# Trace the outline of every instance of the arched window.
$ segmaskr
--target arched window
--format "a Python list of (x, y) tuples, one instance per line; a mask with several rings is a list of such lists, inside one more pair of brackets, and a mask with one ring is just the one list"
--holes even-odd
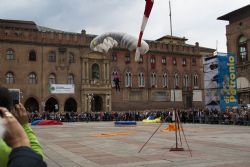
[(239, 61), (242, 62), (248, 61), (248, 57), (247, 44), (247, 38), (245, 36), (241, 36), (238, 41), (238, 49), (239, 57)]
[(173, 65), (177, 65), (177, 59), (174, 57), (172, 57), (172, 59)]
[(175, 73), (174, 76), (174, 85), (176, 89), (179, 89), (179, 77), (177, 73)]
[(74, 84), (74, 75), (73, 74), (69, 74), (68, 76), (67, 83), (70, 84)]
[(131, 87), (132, 85), (132, 76), (131, 72), (127, 71), (125, 75), (125, 87)]
[(144, 87), (145, 85), (144, 77), (144, 73), (142, 72), (140, 72), (138, 77), (139, 87)]
[(164, 73), (163, 76), (162, 80), (162, 84), (164, 88), (168, 87), (168, 77), (167, 73)]
[(99, 65), (97, 64), (93, 64), (92, 67), (92, 79), (95, 80), (99, 80), (100, 78), (100, 74)]
[(156, 58), (153, 56), (151, 56), (150, 61), (151, 65), (152, 64), (156, 63)]
[(69, 55), (69, 61), (70, 65), (71, 63), (75, 63), (75, 58), (74, 54), (70, 52)]
[(130, 53), (128, 52), (125, 56), (125, 62), (126, 64), (130, 63)]
[(49, 73), (49, 77), (48, 80), (49, 84), (55, 84), (56, 82), (56, 75), (52, 73), (50, 75)]
[(183, 78), (183, 85), (186, 89), (189, 85), (189, 78), (187, 74), (185, 74)]
[(167, 57), (162, 57), (162, 64), (165, 65), (166, 65), (166, 61), (167, 63), (166, 58)]
[(36, 52), (33, 50), (31, 50), (29, 54), (29, 61), (36, 61)]
[(31, 84), (37, 84), (37, 78), (36, 74), (32, 72), (32, 73), (29, 74), (28, 79), (28, 83)]
[(56, 62), (56, 54), (53, 50), (52, 52), (49, 52), (48, 57), (48, 61), (51, 62)]
[(6, 59), (9, 60), (14, 60), (15, 57), (13, 49), (9, 48), (6, 52)]
[(13, 84), (14, 82), (14, 74), (12, 72), (8, 72), (6, 75), (6, 83), (9, 84)]
[(182, 65), (185, 66), (187, 65), (187, 61), (186, 58), (183, 58), (182, 61)]
[(156, 76), (155, 72), (152, 72), (150, 78), (151, 83), (151, 87), (156, 87)]
[(193, 83), (194, 89), (198, 89), (198, 75), (196, 73), (193, 77)]

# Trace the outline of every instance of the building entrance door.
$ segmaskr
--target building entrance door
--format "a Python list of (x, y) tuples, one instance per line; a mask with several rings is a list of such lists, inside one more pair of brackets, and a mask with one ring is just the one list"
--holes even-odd
[(102, 97), (98, 95), (94, 95), (92, 100), (91, 109), (92, 112), (99, 112), (103, 110), (103, 102)]

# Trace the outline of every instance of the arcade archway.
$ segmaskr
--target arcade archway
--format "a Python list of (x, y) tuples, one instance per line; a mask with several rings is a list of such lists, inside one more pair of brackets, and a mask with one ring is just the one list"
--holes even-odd
[(39, 112), (39, 104), (37, 100), (35, 98), (31, 97), (29, 98), (28, 98), (24, 104), (24, 106), (28, 112), (35, 112), (35, 111)]
[(59, 105), (56, 99), (52, 97), (48, 99), (45, 104), (45, 111), (52, 112), (58, 112), (59, 110)]
[(76, 112), (77, 110), (77, 104), (76, 100), (72, 98), (68, 98), (65, 103), (64, 106), (64, 111), (67, 112), (73, 112), (71, 111)]

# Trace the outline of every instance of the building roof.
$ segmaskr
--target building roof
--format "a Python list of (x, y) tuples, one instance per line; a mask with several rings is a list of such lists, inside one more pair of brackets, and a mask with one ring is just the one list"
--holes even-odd
[(164, 39), (169, 39), (176, 40), (185, 41), (189, 40), (184, 37), (180, 37), (174, 36), (166, 35), (158, 39), (156, 39), (156, 41), (160, 41)]
[(37, 25), (38, 31), (44, 32), (48, 32), (63, 33), (73, 34), (77, 34), (79, 33), (65, 31), (51, 28)]
[(33, 21), (29, 21), (13, 20), (8, 20), (0, 19), (0, 27), (7, 28), (27, 29), (28, 30), (38, 31), (38, 29), (36, 25)]
[(248, 6), (245, 6), (236, 10), (233, 11), (217, 18), (219, 20), (223, 20), (230, 21), (230, 22), (234, 20), (236, 16), (237, 17), (242, 17), (240, 18), (250, 16), (250, 5), (246, 5)]
[(160, 38), (155, 40), (155, 41), (159, 42), (172, 43), (181, 44), (185, 44), (185, 41), (189, 40), (184, 37), (180, 37), (174, 36), (166, 35)]

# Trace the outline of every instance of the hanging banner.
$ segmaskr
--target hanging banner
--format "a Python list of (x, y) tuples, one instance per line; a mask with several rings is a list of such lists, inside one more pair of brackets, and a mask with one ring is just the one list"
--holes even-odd
[(216, 54), (218, 55), (205, 57), (203, 62), (204, 68), (204, 80), (205, 106), (210, 109), (219, 109), (224, 112), (228, 108), (237, 108), (238, 106), (237, 88), (236, 73), (236, 58), (234, 54), (226, 53), (218, 53)]
[(218, 68), (219, 64), (217, 55), (213, 56), (211, 56), (205, 57), (203, 61), (204, 73), (204, 93), (205, 103), (205, 107), (209, 109), (219, 109), (220, 107), (220, 99), (218, 85)]
[(74, 84), (51, 84), (49, 87), (49, 92), (53, 94), (73, 94), (74, 92)]
[(218, 82), (220, 90), (220, 105), (221, 111), (225, 111), (227, 107), (228, 108), (238, 108), (237, 86), (236, 69), (236, 58), (234, 54), (229, 54), (231, 53), (226, 54), (218, 53), (218, 59), (220, 63), (219, 69), (219, 73)]

